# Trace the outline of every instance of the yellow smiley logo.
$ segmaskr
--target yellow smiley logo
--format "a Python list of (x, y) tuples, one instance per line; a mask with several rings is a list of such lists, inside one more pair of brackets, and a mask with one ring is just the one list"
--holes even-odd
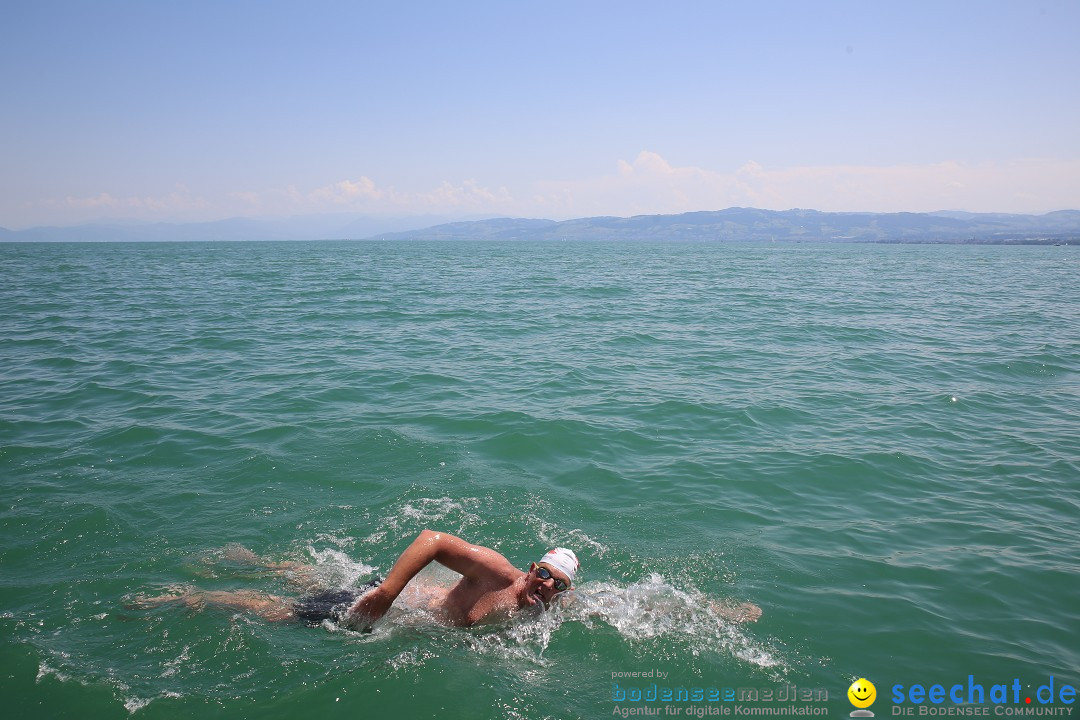
[(864, 678), (860, 678), (851, 684), (848, 690), (848, 697), (851, 703), (857, 708), (866, 708), (873, 704), (876, 698), (876, 688), (872, 683)]

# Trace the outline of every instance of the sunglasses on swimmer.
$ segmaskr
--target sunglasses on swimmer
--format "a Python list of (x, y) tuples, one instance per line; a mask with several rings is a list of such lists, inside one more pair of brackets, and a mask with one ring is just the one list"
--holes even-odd
[(568, 589), (568, 585), (564, 580), (554, 577), (553, 575), (548, 569), (541, 566), (537, 566), (537, 574), (540, 579), (545, 581), (551, 578), (554, 582), (554, 587), (557, 592), (562, 592)]

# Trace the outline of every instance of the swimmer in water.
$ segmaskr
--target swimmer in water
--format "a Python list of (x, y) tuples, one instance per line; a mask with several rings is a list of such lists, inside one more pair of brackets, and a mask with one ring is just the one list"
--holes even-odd
[(450, 625), (467, 626), (508, 619), (519, 609), (547, 607), (555, 596), (572, 588), (579, 565), (575, 552), (564, 547), (550, 550), (524, 572), (516, 568), (501, 554), (490, 548), (471, 544), (454, 535), (424, 530), (401, 555), (381, 584), (360, 596), (347, 611), (350, 621), (368, 625), (384, 616), (410, 580), (429, 564), (434, 561), (462, 575), (460, 580), (432, 603)]
[[(471, 544), (451, 534), (424, 530), (399, 557), (385, 579), (373, 581), (362, 587), (325, 591), (294, 599), (252, 591), (203, 591), (191, 590), (154, 597), (137, 597), (132, 605), (142, 609), (176, 601), (194, 609), (209, 605), (252, 612), (267, 620), (276, 621), (300, 620), (316, 627), (326, 618), (352, 629), (369, 630), (373, 623), (384, 616), (408, 584), (423, 569), (434, 561), (463, 576), (451, 587), (427, 588), (426, 606), (449, 625), (470, 626), (509, 619), (520, 609), (545, 609), (556, 596), (572, 588), (579, 564), (574, 551), (564, 548), (554, 548), (530, 565), (527, 571), (518, 570), (500, 553), (490, 548)], [(251, 551), (238, 549), (245, 554), (244, 560), (275, 572), (304, 575), (304, 566), (298, 563), (261, 563)]]
[[(314, 628), (326, 620), (351, 629), (366, 631), (389, 610), (412, 579), (433, 562), (459, 573), (462, 577), (450, 586), (428, 583), (410, 590), (409, 605), (422, 607), (449, 625), (468, 626), (508, 620), (521, 610), (544, 610), (561, 594), (573, 588), (579, 565), (575, 552), (561, 547), (550, 550), (524, 572), (514, 567), (506, 557), (491, 548), (475, 545), (448, 533), (425, 530), (404, 551), (384, 579), (377, 579), (357, 588), (319, 589), (312, 567), (292, 561), (277, 563), (266, 561), (245, 548), (231, 545), (221, 556), (226, 563), (278, 573), (309, 593), (297, 599), (253, 591), (201, 591), (186, 587), (158, 597), (137, 596), (131, 604), (138, 609), (176, 602), (195, 609), (211, 606), (251, 612), (269, 621), (301, 621)], [(754, 603), (733, 603), (708, 600), (707, 605), (718, 617), (735, 622), (755, 622), (763, 612)], [(663, 600), (658, 600), (654, 611), (665, 611)], [(593, 597), (594, 604), (603, 605), (604, 597)]]

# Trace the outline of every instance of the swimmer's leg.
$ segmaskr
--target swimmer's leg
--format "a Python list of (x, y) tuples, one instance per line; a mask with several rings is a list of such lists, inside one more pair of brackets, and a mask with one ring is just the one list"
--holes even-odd
[(178, 604), (194, 610), (201, 610), (208, 606), (218, 607), (252, 613), (268, 621), (280, 622), (295, 619), (293, 599), (250, 590), (228, 591), (201, 591), (189, 588), (181, 591), (174, 591), (158, 596), (137, 595), (126, 605), (133, 609), (150, 609), (168, 604)]
[(721, 617), (736, 622), (755, 622), (762, 616), (762, 611), (760, 607), (752, 603), (746, 602), (735, 605), (710, 602), (711, 608)]
[(193, 587), (185, 585), (166, 586), (166, 592), (160, 595), (152, 596), (143, 593), (139, 593), (126, 596), (123, 602), (124, 607), (131, 610), (146, 610), (172, 603), (183, 603), (186, 597), (196, 592)]
[(274, 562), (258, 555), (249, 549), (238, 544), (229, 544), (222, 549), (220, 555), (223, 561), (236, 565), (245, 565), (250, 567), (261, 568), (273, 571), (285, 571), (310, 568), (311, 566), (295, 561)]
[(278, 622), (294, 619), (293, 607), (295, 603), (292, 599), (256, 591), (241, 590), (239, 591), (207, 591), (198, 594), (200, 603), (206, 605), (250, 612), (266, 620)]
[(318, 585), (314, 566), (295, 561), (285, 561), (277, 562), (261, 557), (249, 549), (238, 544), (229, 544), (223, 548), (210, 552), (201, 559), (204, 564), (219, 564), (231, 569), (233, 575), (243, 575), (252, 571), (275, 574), (284, 578), (288, 583), (306, 591)]

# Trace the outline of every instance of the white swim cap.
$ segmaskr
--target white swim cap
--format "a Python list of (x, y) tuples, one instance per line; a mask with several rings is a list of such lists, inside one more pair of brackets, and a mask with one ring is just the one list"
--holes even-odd
[(548, 551), (538, 562), (546, 564), (560, 571), (567, 576), (572, 586), (579, 566), (578, 559), (573, 551), (565, 548), (555, 548)]

